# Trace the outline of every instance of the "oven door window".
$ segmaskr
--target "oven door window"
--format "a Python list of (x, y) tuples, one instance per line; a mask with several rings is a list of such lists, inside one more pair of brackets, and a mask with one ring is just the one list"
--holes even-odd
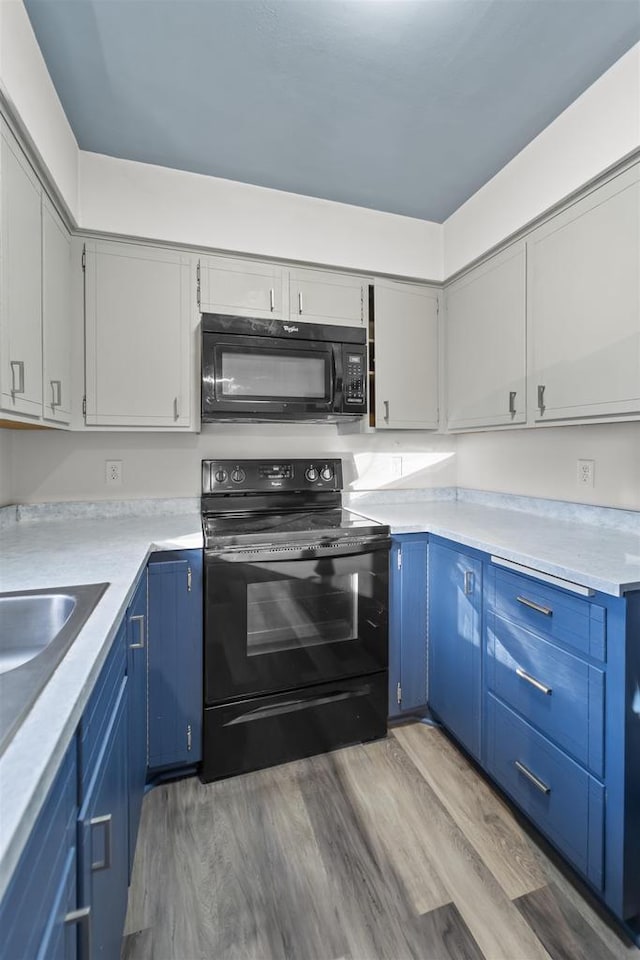
[(388, 656), (388, 551), (378, 550), (353, 555), (308, 559), (243, 562), (212, 561), (205, 564), (205, 694), (208, 703), (362, 675), (386, 669)]

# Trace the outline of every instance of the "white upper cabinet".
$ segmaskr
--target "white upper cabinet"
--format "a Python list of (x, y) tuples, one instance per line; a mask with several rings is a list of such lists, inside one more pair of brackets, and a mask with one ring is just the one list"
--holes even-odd
[(201, 257), (199, 271), (200, 308), (201, 312), (253, 317), (272, 317), (281, 319), (285, 316), (283, 298), (285, 272), (281, 266), (270, 263), (219, 257)]
[(0, 170), (1, 192), (0, 227), (0, 407), (11, 413), (41, 418), (42, 410), (42, 354), (41, 221), (41, 187), (26, 158), (6, 125), (0, 119)]
[(531, 419), (540, 422), (558, 420), (639, 414), (640, 406), (640, 169), (637, 165), (619, 175), (533, 232), (528, 239), (528, 316), (531, 358), (529, 400)]
[(438, 429), (438, 321), (439, 303), (437, 293), (431, 289), (415, 285), (382, 281), (375, 284), (375, 310), (373, 351), (374, 359), (373, 389), (375, 398), (375, 425), (377, 429)]
[(123, 243), (90, 241), (86, 245), (85, 296), (86, 302), (86, 425), (183, 428), (191, 425), (191, 395), (192, 317), (195, 311), (195, 265), (189, 256), (178, 251)]
[(445, 296), (445, 378), (447, 397), (447, 419), (449, 430), (465, 429), (523, 423), (526, 419), (526, 289), (525, 244), (520, 241), (473, 270), (447, 288)]
[(365, 296), (366, 284), (361, 278), (337, 273), (295, 269), (289, 272), (289, 319), (328, 324), (339, 324), (351, 326), (364, 326), (366, 321)]
[(43, 195), (42, 210), (42, 326), (43, 348), (42, 366), (43, 418), (68, 425), (71, 418), (71, 241), (70, 236), (47, 197)]

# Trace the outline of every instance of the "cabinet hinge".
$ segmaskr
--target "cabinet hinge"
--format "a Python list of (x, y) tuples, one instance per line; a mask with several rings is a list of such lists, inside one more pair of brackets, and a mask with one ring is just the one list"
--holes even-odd
[(87, 410), (87, 401), (86, 396), (84, 396), (82, 402), (82, 412), (83, 416), (86, 416)]
[(398, 682), (397, 685), (396, 693), (397, 697), (397, 703), (401, 705), (402, 699), (402, 690), (400, 682)]
[(83, 246), (83, 249), (81, 261), (82, 267), (82, 271), (85, 272), (86, 268), (86, 246)]
[(364, 322), (364, 290), (361, 284), (361, 322)]
[(439, 298), (437, 298), (436, 303), (436, 311), (438, 317), (439, 315), (440, 306), (440, 302)]
[(200, 261), (198, 261), (197, 266), (196, 274), (197, 284), (197, 305), (199, 311), (201, 307), (201, 270)]
[(187, 744), (187, 751), (190, 752), (192, 748), (192, 728), (189, 723), (186, 730)]
[(402, 565), (402, 553), (401, 549), (398, 549), (397, 556), (397, 569), (401, 571)]
[(192, 588), (192, 572), (191, 567), (187, 567), (187, 592), (191, 592)]

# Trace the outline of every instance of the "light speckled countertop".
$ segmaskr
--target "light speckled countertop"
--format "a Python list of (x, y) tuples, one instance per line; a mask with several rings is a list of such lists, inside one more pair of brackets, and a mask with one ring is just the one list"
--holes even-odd
[(64, 520), (13, 523), (0, 531), (0, 592), (108, 581), (109, 587), (0, 758), (0, 897), (2, 896), (95, 683), (149, 554), (154, 551), (202, 548), (201, 516), (194, 513), (185, 515), (129, 517), (94, 520)]
[(639, 532), (551, 517), (462, 501), (417, 500), (384, 504), (360, 502), (352, 504), (349, 509), (372, 520), (390, 525), (392, 533), (426, 532), (459, 542), (465, 545), (614, 596), (640, 588), (640, 536)]
[[(146, 516), (134, 515), (140, 505), (130, 504), (131, 514), (100, 519), (79, 519), (77, 505), (21, 509), (24, 518), (53, 517), (57, 519), (25, 519), (0, 526), (0, 591), (23, 590), (106, 581), (111, 584), (0, 759), (0, 892), (2, 896), (95, 683), (148, 556), (152, 551), (202, 548), (202, 536), (197, 501), (164, 504), (183, 512), (167, 515), (161, 503), (146, 501)], [(356, 513), (390, 526), (393, 533), (429, 532), (616, 596), (630, 589), (640, 589), (640, 534), (637, 527), (626, 530), (629, 516), (620, 512), (618, 528), (539, 514), (453, 499), (418, 499), (384, 503), (368, 503), (363, 498), (349, 507)], [(88, 515), (96, 508), (84, 505), (79, 515)]]

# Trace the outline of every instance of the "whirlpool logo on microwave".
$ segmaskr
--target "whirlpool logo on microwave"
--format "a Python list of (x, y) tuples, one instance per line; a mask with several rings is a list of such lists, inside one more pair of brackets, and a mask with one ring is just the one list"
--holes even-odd
[(291, 325), (283, 324), (283, 330), (289, 333), (298, 332), (299, 328), (295, 325)]

